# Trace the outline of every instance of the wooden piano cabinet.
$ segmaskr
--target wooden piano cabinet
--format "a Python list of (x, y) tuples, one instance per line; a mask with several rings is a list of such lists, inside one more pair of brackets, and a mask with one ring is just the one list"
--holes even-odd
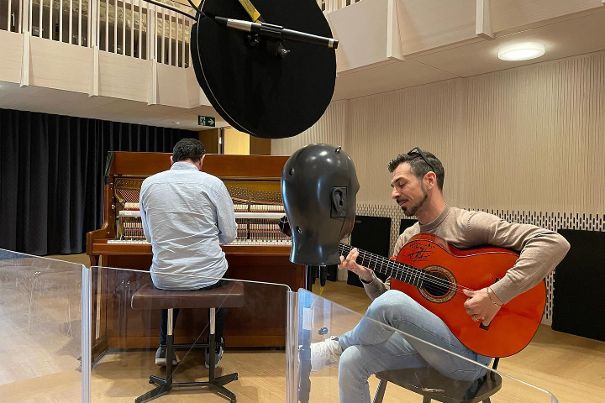
[[(130, 308), (130, 297), (139, 287), (151, 281), (149, 274), (146, 270), (151, 264), (151, 253), (143, 255), (106, 255), (101, 257), (101, 263), (107, 267), (143, 270), (137, 272), (107, 269), (94, 272), (93, 285), (96, 291), (93, 295), (93, 318), (98, 318), (92, 333), (102, 336), (95, 340), (95, 350), (133, 348), (151, 348), (158, 345), (160, 318), (160, 311), (135, 311)], [(244, 307), (229, 309), (226, 320), (225, 339), (227, 347), (264, 348), (281, 348), (285, 346), (287, 307), (287, 287), (254, 283), (245, 285), (246, 303)], [(224, 278), (269, 282), (287, 285), (294, 291), (304, 286), (304, 266), (289, 263), (289, 251), (284, 248), (275, 248), (266, 253), (257, 250), (254, 254), (237, 247), (225, 246), (229, 268)], [(179, 312), (174, 335), (178, 343), (191, 343), (196, 340), (205, 340), (205, 335), (200, 339), (200, 332), (207, 328), (207, 310), (184, 309)]]
[[(227, 347), (285, 347), (287, 308), (287, 288), (282, 286), (255, 284), (245, 284), (246, 302), (244, 307), (230, 310), (226, 319), (225, 338)], [(294, 291), (304, 287), (304, 266), (290, 264), (287, 255), (276, 256), (258, 255), (228, 255), (229, 267), (226, 277), (236, 279), (241, 279), (286, 284)]]
[[(142, 181), (147, 177), (170, 167), (170, 153), (153, 153), (111, 152), (108, 156), (106, 170), (102, 227), (87, 234), (87, 252), (93, 265), (117, 268), (135, 269), (140, 271), (101, 270), (93, 272), (93, 294), (92, 298), (93, 318), (93, 359), (108, 350), (135, 348), (155, 348), (159, 341), (160, 311), (135, 311), (130, 308), (130, 298), (139, 287), (151, 281), (148, 271), (151, 263), (151, 248), (149, 244), (131, 243), (109, 243), (110, 240), (121, 239), (122, 224), (117, 224), (122, 211), (137, 204)], [(287, 296), (287, 288), (283, 287), (255, 284), (246, 286), (246, 303), (244, 307), (229, 309), (226, 320), (225, 337), (226, 347), (265, 348), (281, 348), (285, 347)], [(204, 171), (223, 179), (237, 205), (268, 205), (274, 212), (276, 206), (283, 208), (279, 183), (283, 166), (288, 156), (233, 156), (208, 154), (204, 160)], [(294, 291), (304, 286), (305, 276), (304, 267), (289, 262), (290, 246), (269, 246), (261, 241), (253, 245), (232, 244), (223, 247), (229, 264), (227, 278), (286, 284)], [(208, 324), (208, 310), (183, 309), (179, 313), (174, 334), (177, 343), (190, 343), (204, 340)]]

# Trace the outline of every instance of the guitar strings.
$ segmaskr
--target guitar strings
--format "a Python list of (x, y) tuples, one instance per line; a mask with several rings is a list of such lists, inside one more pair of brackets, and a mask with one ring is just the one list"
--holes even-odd
[[(463, 286), (459, 286), (455, 283), (441, 277), (435, 276), (427, 272), (386, 258), (378, 255), (376, 260), (382, 261), (381, 267), (384, 267), (384, 263), (386, 263), (387, 270), (390, 269), (391, 273), (391, 277), (401, 280), (403, 276), (410, 277), (409, 281), (402, 280), (406, 282), (413, 282), (415, 275), (420, 282), (426, 282), (434, 285), (441, 286), (449, 290), (453, 290), (456, 292), (461, 292), (461, 289), (469, 289)], [(362, 264), (366, 257), (367, 257), (370, 264), (372, 255), (368, 252), (360, 250), (360, 257), (362, 257)]]
[[(387, 270), (390, 269), (391, 273), (391, 277), (404, 281), (402, 280), (404, 276), (409, 277), (409, 282), (414, 282), (414, 277), (418, 278), (418, 285), (420, 288), (421, 283), (428, 283), (434, 285), (443, 287), (449, 290), (459, 291), (457, 284), (441, 277), (436, 276), (425, 271), (382, 257), (381, 258), (383, 267), (385, 262)], [(367, 257), (372, 257), (367, 255), (367, 253), (359, 253), (363, 260)]]
[[(363, 261), (367, 259), (370, 264), (372, 260), (372, 256), (375, 256), (377, 261), (381, 262), (379, 266), (384, 267), (385, 262), (387, 270), (390, 269), (392, 278), (394, 273), (396, 274), (395, 278), (399, 280), (405, 275), (406, 277), (410, 277), (410, 282), (413, 282), (414, 275), (422, 282), (427, 282), (431, 284), (443, 287), (449, 290), (453, 290), (458, 293), (461, 293), (463, 289), (470, 289), (466, 287), (450, 281), (441, 277), (435, 276), (423, 270), (394, 261), (384, 257), (375, 255), (363, 250), (359, 250), (359, 255), (362, 259), (362, 264), (363, 266)], [(340, 243), (339, 248), (343, 254), (349, 252), (354, 247)], [(396, 278), (398, 274), (400, 278)], [(401, 280), (407, 282), (409, 281)]]

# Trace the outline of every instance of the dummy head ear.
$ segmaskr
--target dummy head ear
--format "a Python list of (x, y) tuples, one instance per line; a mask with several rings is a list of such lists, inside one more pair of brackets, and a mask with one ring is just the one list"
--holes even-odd
[(347, 203), (347, 187), (333, 187), (331, 193), (331, 218), (342, 218), (346, 217)]

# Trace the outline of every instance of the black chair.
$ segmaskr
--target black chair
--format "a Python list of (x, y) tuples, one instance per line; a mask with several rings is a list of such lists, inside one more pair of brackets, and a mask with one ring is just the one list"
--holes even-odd
[[(146, 285), (142, 287), (133, 294), (131, 302), (132, 308), (145, 310), (158, 309), (168, 309), (168, 318), (166, 348), (166, 378), (150, 375), (149, 382), (158, 386), (154, 389), (136, 398), (135, 402), (140, 403), (154, 399), (174, 389), (198, 387), (204, 387), (228, 399), (232, 402), (236, 402), (236, 395), (222, 385), (238, 379), (238, 373), (233, 373), (219, 377), (215, 377), (216, 345), (214, 324), (216, 307), (240, 307), (244, 305), (244, 286), (242, 282), (226, 282), (219, 287), (206, 290), (178, 291), (156, 289), (151, 285)], [(209, 372), (208, 381), (198, 382), (173, 382), (173, 358), (175, 357), (172, 314), (175, 308), (208, 308), (210, 313), (209, 351)]]
[[(454, 380), (443, 375), (433, 368), (428, 367), (424, 368), (393, 370), (380, 372), (375, 375), (380, 381), (373, 403), (382, 403), (388, 381), (423, 396), (423, 403), (428, 403), (434, 400), (449, 403), (473, 403), (478, 402), (491, 403), (490, 397), (501, 389), (503, 379), (496, 372), (490, 371), (482, 377), (472, 382)], [(496, 370), (498, 363), (498, 357), (493, 362), (492, 369)]]

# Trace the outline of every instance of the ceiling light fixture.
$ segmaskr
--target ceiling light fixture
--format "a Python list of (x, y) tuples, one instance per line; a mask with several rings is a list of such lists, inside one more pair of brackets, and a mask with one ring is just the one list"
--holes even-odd
[(506, 61), (521, 61), (534, 59), (540, 57), (545, 54), (545, 47), (543, 44), (535, 42), (526, 42), (502, 47), (498, 51), (498, 59)]

